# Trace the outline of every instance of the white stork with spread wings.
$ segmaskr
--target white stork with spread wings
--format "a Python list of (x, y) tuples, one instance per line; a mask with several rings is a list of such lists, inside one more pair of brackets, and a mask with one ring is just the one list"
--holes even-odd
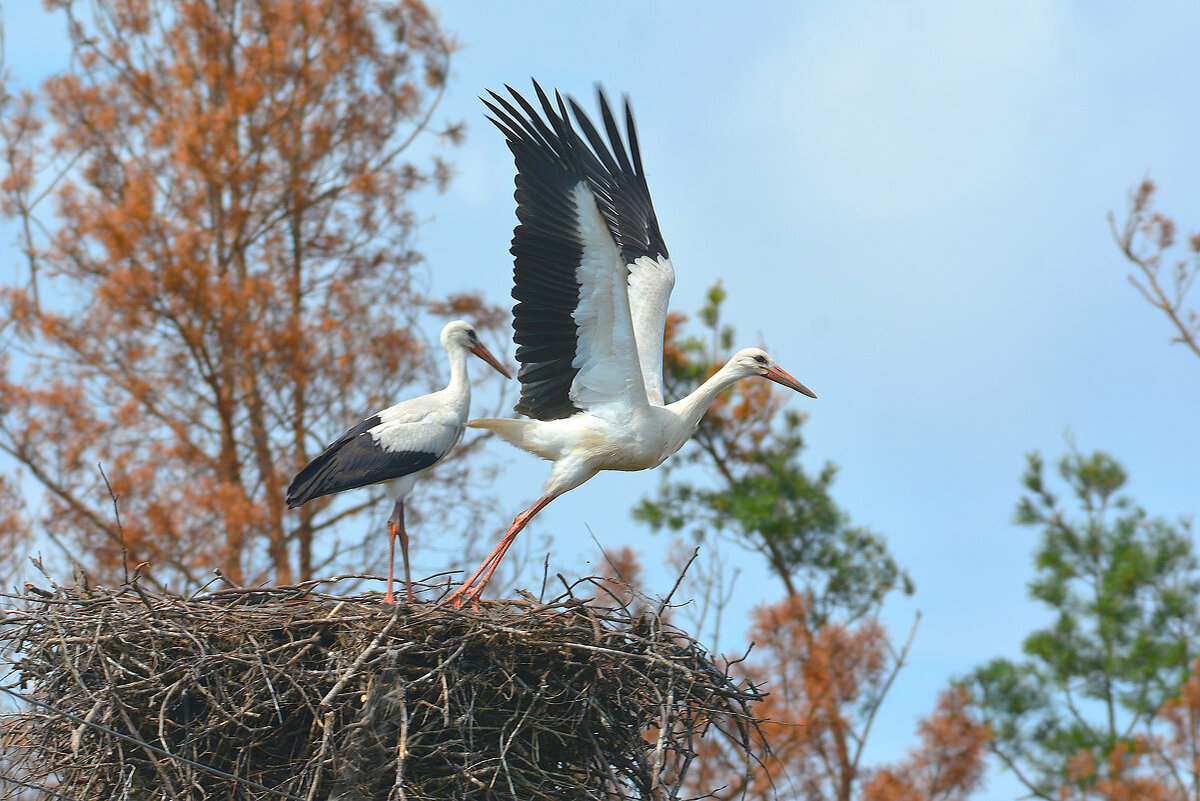
[(597, 91), (607, 143), (574, 99), (567, 99), (582, 137), (571, 123), (563, 98), (556, 93), (554, 105), (535, 81), (534, 86), (541, 112), (509, 86), (512, 101), (494, 92), (486, 103), (515, 157), (517, 217), (511, 252), (514, 257), (514, 328), (522, 396), (514, 410), (533, 419), (484, 419), (468, 421), (469, 426), (489, 429), (513, 445), (554, 462), (540, 498), (514, 520), (503, 538), (475, 573), (449, 598), (456, 604), (475, 601), (520, 530), (551, 500), (587, 481), (601, 470), (642, 470), (657, 466), (686, 443), (718, 393), (743, 377), (762, 376), (811, 397), (817, 397), (758, 348), (742, 350), (691, 394), (671, 404), (665, 403), (662, 380), (663, 336), (674, 271), (661, 235), (648, 190), (629, 102), (625, 103), (626, 146), (603, 91)]
[(287, 494), (288, 508), (294, 508), (318, 497), (379, 483), (387, 482), (387, 495), (394, 505), (388, 524), (389, 544), (389, 569), (384, 603), (394, 603), (393, 584), (395, 541), (400, 537), (408, 602), (413, 602), (407, 535), (404, 524), (404, 500), (418, 479), (446, 457), (462, 437), (470, 403), (470, 383), (467, 375), (466, 354), (470, 352), (480, 357), (507, 378), (512, 377), (482, 343), (471, 325), (459, 320), (447, 323), (441, 334), (441, 343), (446, 352), (450, 367), (450, 381), (445, 389), (392, 406), (358, 423), (300, 471), (290, 484)]

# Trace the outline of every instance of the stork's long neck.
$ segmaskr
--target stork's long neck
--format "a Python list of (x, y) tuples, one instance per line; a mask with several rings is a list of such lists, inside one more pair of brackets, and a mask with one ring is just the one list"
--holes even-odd
[(470, 392), (470, 383), (467, 373), (467, 353), (462, 347), (451, 345), (446, 350), (450, 371), (450, 379), (446, 389), (456, 397), (460, 397), (469, 402)]
[(687, 427), (689, 432), (696, 427), (703, 416), (713, 403), (720, 392), (735, 383), (742, 377), (727, 363), (687, 396), (667, 406), (667, 408), (674, 412)]

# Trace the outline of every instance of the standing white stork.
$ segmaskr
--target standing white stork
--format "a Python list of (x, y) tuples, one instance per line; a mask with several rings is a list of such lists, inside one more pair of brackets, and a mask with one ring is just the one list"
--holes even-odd
[(487, 105), (515, 157), (518, 224), (514, 232), (514, 327), (522, 395), (514, 410), (533, 419), (473, 419), (467, 425), (492, 430), (506, 441), (554, 463), (539, 500), (517, 517), (481, 567), (450, 597), (456, 604), (475, 601), (522, 527), (553, 499), (587, 481), (601, 470), (641, 470), (656, 467), (685, 444), (719, 393), (743, 377), (760, 376), (807, 395), (817, 397), (758, 348), (741, 350), (689, 396), (670, 404), (664, 403), (662, 377), (664, 327), (674, 274), (650, 198), (628, 98), (625, 103), (626, 146), (602, 89), (597, 92), (608, 144), (573, 98), (567, 100), (586, 141), (572, 127), (562, 96), (556, 93), (557, 109), (535, 81), (534, 86), (543, 114), (509, 86), (514, 103), (493, 91)]
[(313, 499), (342, 491), (385, 482), (387, 495), (395, 504), (388, 522), (389, 558), (387, 590), (382, 602), (394, 604), (393, 585), (395, 540), (400, 537), (408, 601), (413, 602), (408, 551), (408, 538), (404, 524), (404, 500), (419, 478), (447, 456), (463, 435), (470, 404), (470, 384), (467, 374), (466, 355), (469, 351), (484, 360), (507, 378), (512, 377), (482, 343), (471, 325), (460, 320), (446, 324), (440, 338), (450, 364), (450, 381), (445, 389), (392, 406), (358, 423), (300, 471), (287, 490), (287, 507), (295, 508)]

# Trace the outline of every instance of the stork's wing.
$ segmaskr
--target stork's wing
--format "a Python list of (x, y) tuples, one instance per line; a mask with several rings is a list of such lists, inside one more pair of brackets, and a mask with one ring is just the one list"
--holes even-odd
[[(487, 104), (515, 156), (519, 224), (514, 231), (514, 326), (522, 394), (516, 410), (538, 420), (558, 419), (600, 404), (661, 402), (661, 349), (666, 300), (674, 279), (646, 188), (628, 107), (627, 120), (633, 159), (628, 156), (603, 94), (600, 100), (611, 145), (610, 149), (573, 100), (571, 109), (588, 139), (586, 143), (572, 127), (562, 98), (556, 95), (557, 109), (535, 82), (541, 112), (509, 87), (515, 104), (495, 93)], [(647, 369), (656, 374), (652, 382), (645, 379)]]
[(663, 343), (668, 302), (674, 285), (674, 271), (670, 259), (665, 255), (654, 257), (645, 254), (629, 264), (629, 302), (645, 389), (650, 403), (657, 405), (664, 405), (663, 380)]
[[(399, 404), (362, 421), (349, 430), (297, 474), (288, 488), (287, 502), (290, 509), (315, 498), (402, 477), (433, 466), (450, 451), (462, 435), (462, 424), (451, 414), (440, 413), (437, 409), (415, 408), (406, 404)], [(414, 399), (419, 404), (432, 396)]]
[(634, 332), (645, 389), (651, 403), (662, 405), (664, 401), (662, 383), (663, 341), (668, 303), (675, 279), (674, 271), (656, 218), (642, 165), (634, 120), (628, 97), (624, 104), (626, 134), (630, 151), (626, 154), (618, 127), (603, 91), (598, 86), (597, 96), (612, 153), (606, 148), (604, 142), (584, 112), (573, 99), (568, 99), (576, 119), (602, 163), (605, 171), (589, 178), (596, 192), (599, 206), (619, 245), (628, 270), (628, 296)]

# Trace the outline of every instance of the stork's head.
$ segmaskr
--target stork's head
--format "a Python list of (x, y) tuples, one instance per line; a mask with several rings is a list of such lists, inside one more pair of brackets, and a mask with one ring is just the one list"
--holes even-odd
[(461, 348), (478, 356), (507, 378), (511, 378), (511, 374), (502, 366), (496, 358), (479, 339), (475, 329), (467, 322), (460, 320), (455, 320), (446, 325), (441, 334), (441, 342), (444, 348), (448, 351), (455, 347)]
[(782, 368), (764, 351), (758, 348), (747, 348), (736, 353), (728, 362), (727, 369), (733, 370), (740, 377), (760, 376), (770, 380), (815, 399), (815, 394)]

